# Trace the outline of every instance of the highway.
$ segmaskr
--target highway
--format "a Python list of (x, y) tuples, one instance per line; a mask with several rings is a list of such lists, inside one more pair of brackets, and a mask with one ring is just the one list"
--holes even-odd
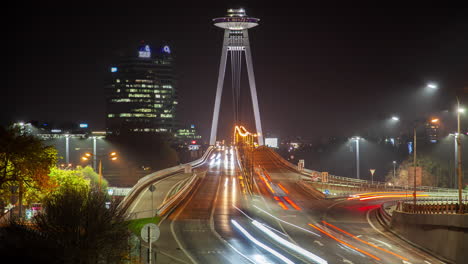
[[(305, 234), (301, 229), (288, 224), (282, 224), (286, 232), (296, 243), (306, 249), (319, 255), (331, 263), (443, 263), (435, 258), (413, 247), (397, 238), (387, 231), (376, 220), (376, 210), (383, 201), (379, 200), (362, 201), (341, 199), (322, 199), (313, 196), (302, 188), (297, 182), (298, 174), (278, 161), (276, 157), (266, 150), (258, 149), (254, 157), (257, 166), (263, 167), (273, 183), (280, 183), (288, 192), (288, 198), (298, 206), (299, 210), (295, 209), (286, 202), (283, 203), (289, 206), (286, 211), (279, 205), (272, 206), (273, 214), (281, 219), (297, 226), (321, 234), (320, 238)], [(258, 185), (265, 196), (269, 195), (266, 184), (260, 180)], [(269, 201), (275, 201), (271, 197)]]
[[(228, 148), (215, 151), (197, 171), (201, 180), (194, 186), (192, 191), (167, 218), (160, 223), (161, 238), (153, 244), (158, 254), (157, 263), (355, 263), (442, 263), (433, 257), (405, 243), (386, 231), (377, 221), (375, 213), (382, 200), (356, 201), (349, 201), (345, 199), (324, 199), (315, 193), (308, 191), (297, 181), (300, 175), (283, 164), (269, 151), (263, 148), (256, 149), (254, 156), (256, 171), (252, 196), (246, 194), (245, 183), (241, 175), (235, 153)], [(156, 184), (157, 190), (166, 189), (162, 194), (158, 194), (158, 202), (186, 176), (179, 175)], [(132, 208), (147, 208), (149, 195), (148, 192), (136, 200)]]

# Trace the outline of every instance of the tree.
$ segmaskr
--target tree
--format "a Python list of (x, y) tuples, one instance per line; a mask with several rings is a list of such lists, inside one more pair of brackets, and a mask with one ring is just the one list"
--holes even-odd
[(53, 147), (44, 145), (41, 140), (31, 135), (24, 134), (18, 129), (13, 128), (5, 129), (1, 126), (0, 131), (0, 188), (3, 188), (5, 185), (22, 181), (26, 183), (34, 181), (41, 186), (49, 186), (48, 176), (50, 169), (57, 161), (57, 150)]
[(47, 146), (39, 139), (31, 135), (29, 135), (17, 128), (11, 127), (7, 129), (0, 127), (0, 186), (2, 197), (0, 197), (4, 204), (10, 195), (8, 189), (12, 187), (16, 188), (19, 187), (20, 203), (21, 204), (23, 189), (29, 187), (39, 189), (49, 189), (52, 187), (49, 178), (50, 169), (57, 161), (57, 152), (55, 148), (51, 146)]
[[(422, 185), (427, 186), (431, 186), (446, 187), (448, 184), (448, 180), (449, 170), (445, 163), (442, 162), (436, 158), (425, 154), (417, 156), (417, 166), (422, 167)], [(391, 182), (396, 185), (400, 186), (404, 186), (408, 184), (408, 179), (409, 169), (413, 168), (413, 157), (409, 157), (401, 163), (397, 170), (395, 178), (393, 176), (393, 170), (389, 171), (389, 172), (386, 176), (387, 181)], [(412, 180), (409, 184), (409, 186), (413, 186)]]
[[(106, 205), (107, 198), (105, 194), (94, 189), (86, 190), (71, 188), (65, 188), (64, 190), (53, 194), (46, 199), (43, 205), (44, 211), (33, 218), (34, 228), (15, 222), (6, 228), (0, 229), (0, 239), (5, 242), (0, 245), (0, 253), (2, 257), (15, 256), (15, 260), (22, 262), (28, 259), (30, 249), (43, 248), (45, 252), (39, 253), (46, 264), (49, 253), (54, 263), (121, 263), (127, 258), (128, 250), (128, 240), (130, 235), (125, 218), (125, 212), (117, 207), (118, 203), (111, 203), (108, 209)], [(25, 244), (29, 248), (24, 248)]]

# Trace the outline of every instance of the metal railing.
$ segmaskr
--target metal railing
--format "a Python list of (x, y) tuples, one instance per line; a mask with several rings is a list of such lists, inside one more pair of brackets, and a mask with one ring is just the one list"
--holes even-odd
[[(150, 174), (140, 179), (132, 188), (119, 205), (120, 208), (127, 210), (130, 205), (139, 194), (143, 190), (150, 185), (157, 181), (175, 174), (182, 172), (184, 169), (186, 164), (182, 164), (180, 165), (164, 169)], [(203, 156), (199, 159), (188, 163), (194, 168), (202, 165), (214, 149), (211, 145), (206, 151)]]
[[(348, 187), (357, 188), (383, 189), (406, 190), (414, 190), (413, 185), (403, 186), (390, 185), (386, 182), (372, 181), (360, 179), (351, 178), (329, 174), (327, 183), (332, 184), (339, 184), (348, 185)], [(303, 170), (299, 171), (297, 166), (287, 161), (277, 153), (269, 148), (268, 149), (272, 154), (278, 158), (278, 160), (291, 169), (301, 174), (302, 174), (302, 179), (306, 181), (312, 181), (312, 178), (316, 176), (321, 174), (321, 172), (304, 168)], [(446, 188), (427, 186), (417, 186), (416, 189), (417, 191), (426, 192), (431, 192), (450, 193), (454, 195), (459, 194), (457, 189)], [(466, 195), (468, 194), (468, 190), (463, 190), (463, 194)], [(321, 180), (316, 182), (322, 182)]]
[(457, 214), (461, 212), (464, 213), (468, 213), (468, 203), (464, 202), (460, 204), (455, 200), (453, 201), (446, 201), (430, 202), (426, 201), (422, 202), (418, 202), (416, 205), (412, 203), (408, 202), (399, 202), (397, 205), (396, 210), (409, 213), (424, 214)]

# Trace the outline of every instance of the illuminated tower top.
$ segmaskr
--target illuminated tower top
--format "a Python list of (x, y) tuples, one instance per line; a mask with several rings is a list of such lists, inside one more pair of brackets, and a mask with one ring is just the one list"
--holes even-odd
[(242, 30), (252, 28), (258, 25), (258, 21), (261, 19), (249, 17), (246, 14), (244, 9), (240, 8), (241, 9), (228, 9), (226, 17), (222, 17), (213, 19), (214, 25), (221, 28), (225, 29), (234, 30)]

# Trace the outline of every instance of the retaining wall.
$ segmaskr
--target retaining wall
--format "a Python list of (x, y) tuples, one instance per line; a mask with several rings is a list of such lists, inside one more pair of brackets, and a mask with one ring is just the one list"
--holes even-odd
[(468, 256), (468, 214), (461, 215), (447, 214), (416, 214), (394, 211), (391, 220), (391, 228), (401, 236), (414, 243), (454, 263), (466, 263)]

